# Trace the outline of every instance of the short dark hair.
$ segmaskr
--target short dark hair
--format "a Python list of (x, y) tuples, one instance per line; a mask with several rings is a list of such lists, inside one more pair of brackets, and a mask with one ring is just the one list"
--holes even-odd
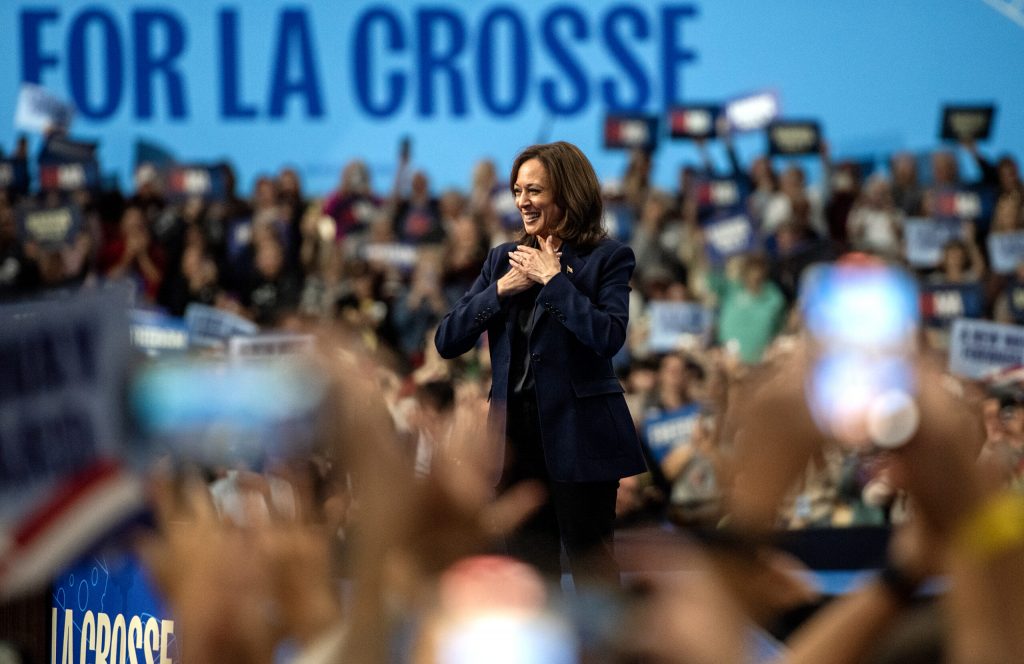
[(577, 146), (563, 141), (533, 145), (518, 154), (511, 169), (509, 187), (514, 190), (520, 168), (526, 161), (537, 159), (545, 168), (556, 204), (566, 212), (565, 217), (551, 231), (562, 240), (578, 246), (588, 247), (595, 245), (607, 235), (602, 225), (603, 207), (599, 181), (589, 160)]

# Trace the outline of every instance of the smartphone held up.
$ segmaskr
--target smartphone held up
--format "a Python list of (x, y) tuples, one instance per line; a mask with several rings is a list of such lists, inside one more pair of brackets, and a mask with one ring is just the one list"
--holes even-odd
[(801, 292), (801, 306), (814, 357), (810, 370), (805, 379), (805, 391), (811, 414), (822, 432), (848, 447), (865, 448), (873, 446), (888, 448), (898, 447), (908, 441), (917, 429), (919, 414), (915, 400), (916, 388), (915, 359), (920, 318), (917, 286), (913, 278), (901, 269), (865, 255), (851, 254), (835, 264), (813, 266), (805, 275)]

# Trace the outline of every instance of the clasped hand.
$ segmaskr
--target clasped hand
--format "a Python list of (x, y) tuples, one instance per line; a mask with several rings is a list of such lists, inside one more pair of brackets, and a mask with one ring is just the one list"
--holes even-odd
[(560, 254), (555, 250), (553, 237), (539, 238), (540, 248), (535, 248), (524, 245), (517, 246), (516, 250), (508, 252), (511, 269), (498, 280), (498, 296), (515, 294), (526, 290), (536, 283), (545, 284), (561, 271)]

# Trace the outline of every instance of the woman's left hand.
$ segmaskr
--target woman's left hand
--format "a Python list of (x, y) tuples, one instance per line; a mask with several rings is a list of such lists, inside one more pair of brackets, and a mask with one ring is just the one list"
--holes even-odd
[(540, 245), (540, 249), (534, 248), (520, 244), (515, 251), (509, 252), (510, 264), (537, 283), (547, 284), (549, 280), (561, 271), (559, 255), (555, 250), (552, 236), (538, 238)]

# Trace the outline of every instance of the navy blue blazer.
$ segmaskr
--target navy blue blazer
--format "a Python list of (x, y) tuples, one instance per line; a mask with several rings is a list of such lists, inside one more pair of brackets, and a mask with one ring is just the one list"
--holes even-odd
[[(631, 247), (607, 238), (591, 249), (578, 251), (565, 242), (561, 249), (561, 271), (539, 290), (533, 314), (533, 328), (528, 343), (534, 377), (543, 448), (550, 478), (557, 481), (609, 481), (646, 471), (638, 438), (611, 360), (625, 342), (628, 317), (629, 282), (636, 263)], [(476, 281), (439, 324), (434, 341), (441, 356), (450, 360), (472, 349), (483, 332), (487, 331), (492, 369), (491, 422), (504, 432), (511, 353), (510, 335), (518, 333), (508, 298), (499, 301), (496, 282), (510, 269), (508, 255), (517, 245), (513, 242), (492, 248)]]

